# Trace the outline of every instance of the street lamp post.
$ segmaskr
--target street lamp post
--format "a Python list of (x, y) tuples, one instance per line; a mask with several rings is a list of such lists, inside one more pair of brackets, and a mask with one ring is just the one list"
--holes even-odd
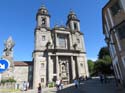
[(111, 41), (109, 37), (107, 37), (106, 36), (105, 41), (109, 46), (109, 44), (114, 45), (115, 43), (109, 41)]

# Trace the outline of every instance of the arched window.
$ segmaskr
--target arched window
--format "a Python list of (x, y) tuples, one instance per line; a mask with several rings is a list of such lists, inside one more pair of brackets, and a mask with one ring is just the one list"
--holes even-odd
[(43, 14), (45, 14), (45, 11), (42, 11)]
[(80, 43), (80, 39), (77, 39), (77, 42)]
[(42, 18), (42, 25), (45, 26), (46, 22), (46, 18)]
[(77, 23), (74, 23), (74, 30), (77, 30)]

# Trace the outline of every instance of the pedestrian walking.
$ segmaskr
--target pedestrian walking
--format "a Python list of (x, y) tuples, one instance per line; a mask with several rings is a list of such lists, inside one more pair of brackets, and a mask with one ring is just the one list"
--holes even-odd
[(63, 84), (61, 79), (60, 82), (60, 90), (63, 89)]
[(80, 86), (81, 81), (81, 77), (80, 76), (78, 80), (79, 84)]
[(89, 77), (85, 76), (85, 79), (88, 80), (88, 78)]
[(76, 88), (80, 87), (79, 86), (79, 83), (77, 79), (75, 79), (74, 82)]
[(42, 92), (41, 84), (39, 82), (38, 89), (38, 93), (42, 93), (41, 90)]
[(100, 74), (100, 81), (102, 85), (104, 81), (104, 75), (102, 74)]
[(60, 90), (60, 80), (58, 80), (57, 79), (56, 84), (57, 91)]

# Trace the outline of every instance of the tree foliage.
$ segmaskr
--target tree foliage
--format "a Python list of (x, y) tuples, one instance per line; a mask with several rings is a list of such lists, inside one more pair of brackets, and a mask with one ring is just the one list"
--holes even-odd
[(104, 74), (109, 74), (107, 75), (112, 74), (112, 70), (110, 69), (111, 67), (111, 63), (109, 61), (109, 64), (107, 60), (106, 62), (104, 59), (100, 59), (96, 61), (94, 67), (96, 74), (100, 73), (100, 72)]
[(86, 61), (88, 62), (88, 66), (90, 74), (90, 75), (94, 73), (94, 62), (91, 60)]
[(3, 84), (10, 82), (11, 83), (15, 83), (17, 81), (12, 78), (8, 78), (10, 79), (2, 79), (1, 82)]
[(98, 57), (98, 59), (103, 59), (106, 55), (110, 55), (108, 47), (102, 47), (99, 52)]
[(102, 47), (99, 52), (98, 56), (98, 60), (96, 61), (94, 65), (94, 69), (96, 74), (100, 73), (100, 72), (104, 74), (112, 74), (112, 72), (111, 68), (112, 62), (108, 48), (109, 47)]

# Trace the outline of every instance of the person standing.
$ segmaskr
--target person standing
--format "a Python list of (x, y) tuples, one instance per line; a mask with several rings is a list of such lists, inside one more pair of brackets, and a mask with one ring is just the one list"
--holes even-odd
[(27, 91), (27, 85), (25, 81), (23, 83), (23, 91)]
[(42, 92), (41, 84), (39, 82), (38, 89), (38, 93), (42, 93), (41, 90)]
[(26, 86), (27, 84), (27, 91), (29, 88), (29, 83), (28, 80)]

